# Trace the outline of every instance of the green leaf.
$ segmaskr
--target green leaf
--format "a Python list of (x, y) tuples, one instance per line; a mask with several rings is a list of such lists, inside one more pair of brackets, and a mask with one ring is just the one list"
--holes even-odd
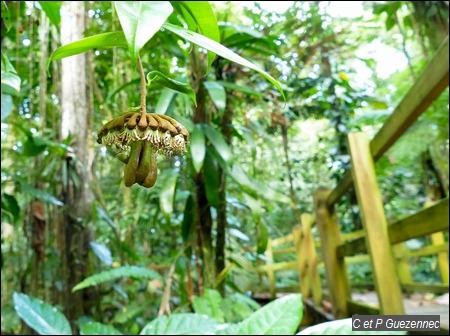
[(195, 205), (193, 196), (190, 194), (187, 199), (186, 201), (183, 219), (182, 228), (181, 227), (183, 241), (186, 243), (189, 239), (190, 235), (191, 235), (194, 228), (194, 215)]
[(6, 1), (1, 1), (1, 14), (2, 20), (4, 23), (7, 31), (8, 31), (12, 28), (10, 13), (6, 3)]
[(152, 270), (143, 267), (133, 266), (123, 266), (117, 268), (95, 274), (85, 279), (74, 287), (72, 290), (72, 292), (88, 287), (97, 285), (106, 282), (118, 279), (119, 278), (126, 277), (142, 279), (161, 279), (160, 275), (156, 272)]
[(24, 182), (21, 182), (21, 188), (23, 192), (24, 193), (28, 195), (32, 198), (37, 198), (47, 203), (53, 204), (58, 206), (62, 206), (65, 204), (62, 202), (54, 196), (42, 190), (34, 188), (34, 187)]
[(11, 195), (2, 192), (1, 197), (1, 208), (3, 211), (7, 211), (12, 217), (13, 218), (9, 218), (13, 221), (11, 224), (17, 223), (20, 217), (20, 208), (18, 203), (15, 197)]
[(228, 163), (231, 162), (232, 158), (232, 153), (230, 148), (226, 142), (225, 141), (221, 133), (211, 126), (204, 123), (203, 127), (203, 131), (223, 160)]
[(242, 322), (231, 326), (220, 332), (220, 334), (232, 335), (291, 335), (295, 333), (301, 321), (303, 314), (303, 304), (301, 294), (290, 294), (271, 302), (255, 312)]
[(213, 320), (203, 315), (184, 313), (179, 314), (174, 314), (168, 317), (164, 316), (159, 317), (152, 321), (143, 328), (140, 335), (206, 335), (211, 334), (216, 329), (217, 323)]
[(13, 295), (14, 307), (17, 313), (27, 325), (41, 335), (71, 335), (72, 333), (70, 325), (65, 316), (54, 307), (35, 298), (29, 297), (28, 295), (20, 293), (14, 293)]
[(39, 3), (45, 13), (49, 19), (52, 24), (59, 28), (59, 26), (61, 19), (60, 11), (61, 5), (61, 1), (39, 1)]
[(256, 226), (257, 232), (257, 252), (258, 254), (262, 254), (266, 251), (268, 243), (269, 235), (267, 226), (265, 223), (262, 219), (260, 215), (258, 215), (259, 219), (257, 222)]
[(165, 88), (162, 91), (160, 96), (155, 107), (155, 113), (162, 114), (166, 114), (170, 109), (173, 104), (174, 100), (176, 96), (176, 92), (171, 89)]
[[(6, 55), (2, 51), (1, 56), (1, 92), (12, 95), (17, 95), (20, 91), (21, 80), (13, 66)], [(3, 107), (2, 110), (3, 112)]]
[(224, 88), (220, 83), (212, 81), (206, 81), (204, 84), (214, 104), (219, 111), (223, 111), (225, 109), (226, 105), (226, 92)]
[(5, 120), (11, 113), (14, 108), (14, 106), (12, 96), (7, 94), (1, 93), (1, 121)]
[(156, 34), (172, 12), (173, 8), (168, 1), (118, 1), (114, 2), (118, 17), (127, 41), (128, 46), (132, 62), (136, 61), (140, 51), (149, 40)]
[(188, 83), (184, 83), (170, 78), (160, 72), (155, 70), (147, 74), (147, 80), (148, 82), (147, 87), (149, 87), (152, 82), (159, 84), (168, 88), (185, 94), (189, 96), (193, 101), (195, 106), (197, 106), (196, 99), (196, 95), (193, 89)]
[(209, 204), (217, 208), (219, 201), (218, 191), (220, 187), (218, 171), (217, 163), (215, 161), (213, 157), (210, 153), (210, 150), (206, 154), (204, 164), (204, 176), (206, 193), (207, 199)]
[(205, 137), (201, 126), (195, 123), (194, 130), (190, 134), (190, 149), (194, 168), (197, 173), (202, 169), (205, 157), (206, 149), (205, 141)]
[(173, 206), (175, 191), (175, 189), (178, 177), (178, 174), (174, 173), (168, 177), (161, 189), (160, 194), (160, 206), (162, 211), (166, 216), (170, 216), (173, 212)]
[[(171, 2), (174, 4), (178, 4), (185, 10), (180, 12), (189, 24), (190, 20), (188, 18), (188, 14), (192, 19), (196, 26), (194, 27), (192, 23), (188, 26), (190, 30), (194, 30), (198, 29), (199, 33), (203, 35), (216, 42), (220, 42), (220, 33), (216, 17), (209, 2), (205, 1), (182, 1), (178, 2)], [(208, 51), (208, 60), (207, 73), (209, 73), (209, 70), (216, 56), (214, 52)]]
[(104, 245), (99, 243), (93, 242), (89, 243), (93, 251), (99, 259), (100, 261), (109, 266), (112, 265), (113, 260), (112, 257), (111, 251)]
[(239, 230), (234, 228), (230, 228), (228, 231), (228, 232), (230, 235), (240, 239), (244, 241), (248, 241), (250, 240), (248, 236), (241, 231)]
[(223, 313), (220, 307), (222, 303), (222, 298), (220, 294), (217, 290), (206, 288), (203, 297), (199, 297), (195, 296), (194, 297), (192, 302), (194, 311), (198, 314), (203, 314), (208, 316), (212, 318), (218, 322), (221, 323), (225, 322)]
[(75, 55), (85, 52), (92, 49), (99, 48), (123, 47), (127, 47), (127, 42), (123, 33), (124, 32), (108, 32), (110, 33), (105, 33), (91, 36), (62, 46), (54, 51), (50, 56), (47, 65), (48, 68), (50, 61), (56, 60)]
[(109, 216), (103, 208), (99, 206), (96, 207), (97, 212), (100, 216), (101, 218), (105, 220), (110, 227), (114, 230), (118, 229), (116, 224)]
[(280, 83), (276, 80), (269, 74), (251, 62), (238, 55), (226, 47), (217, 42), (210, 39), (204, 36), (180, 27), (167, 23), (165, 23), (162, 27), (178, 35), (183, 38), (206, 49), (214, 52), (222, 57), (232, 61), (256, 71), (259, 73), (270, 82), (278, 89), (282, 96), (285, 101), (286, 98)]
[(306, 328), (300, 332), (295, 335), (405, 335), (409, 332), (405, 331), (352, 331), (352, 318), (346, 318), (348, 319), (343, 319), (322, 323)]
[(84, 323), (80, 324), (80, 335), (123, 335), (121, 332), (114, 328), (114, 327), (97, 322), (86, 322), (88, 323)]

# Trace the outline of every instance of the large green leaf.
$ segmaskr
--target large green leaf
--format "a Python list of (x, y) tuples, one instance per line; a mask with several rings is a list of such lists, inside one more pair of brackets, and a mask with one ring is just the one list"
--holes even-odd
[[(220, 42), (220, 33), (215, 15), (209, 2), (205, 1), (175, 1), (171, 3), (178, 8), (188, 24), (190, 30), (198, 30), (201, 34), (217, 42)], [(207, 74), (216, 56), (214, 52), (208, 51), (208, 63)]]
[(160, 194), (160, 206), (162, 211), (166, 216), (170, 216), (172, 214), (173, 210), (174, 197), (175, 193), (175, 189), (178, 177), (178, 174), (174, 173), (168, 177), (161, 189)]
[(303, 313), (303, 302), (300, 294), (291, 294), (271, 302), (255, 312), (242, 322), (235, 325), (231, 325), (227, 328), (219, 332), (219, 334), (234, 335), (291, 335), (295, 333), (302, 319)]
[(257, 253), (259, 254), (263, 254), (267, 248), (269, 236), (268, 229), (260, 214), (256, 215), (259, 217), (256, 225), (257, 235)]
[(204, 84), (214, 104), (218, 110), (222, 112), (225, 109), (226, 105), (226, 93), (224, 88), (220, 83), (212, 81), (206, 81)]
[(17, 223), (20, 217), (20, 208), (18, 203), (15, 197), (6, 193), (2, 193), (1, 196), (1, 204), (2, 214), (4, 211), (7, 213), (11, 216), (12, 216), (11, 220), (11, 224)]
[(119, 19), (128, 44), (130, 55), (133, 62), (136, 61), (140, 51), (144, 46), (159, 30), (174, 9), (168, 1), (117, 1), (114, 2), (117, 13)]
[(95, 242), (91, 242), (89, 243), (93, 251), (99, 259), (100, 261), (109, 266), (112, 265), (113, 259), (112, 260), (112, 255), (110, 249), (103, 244), (97, 243)]
[[(16, 71), (6, 55), (2, 51), (1, 56), (1, 92), (6, 94), (13, 95), (17, 95), (20, 91), (21, 80)], [(3, 112), (3, 106), (2, 108), (2, 114)], [(2, 101), (3, 103), (3, 98)]]
[(175, 98), (177, 93), (171, 89), (165, 88), (164, 88), (161, 93), (158, 99), (157, 103), (155, 107), (155, 113), (161, 114), (165, 114), (170, 110)]
[(58, 206), (62, 206), (65, 204), (62, 202), (54, 196), (42, 190), (35, 188), (31, 185), (24, 182), (21, 182), (21, 188), (23, 192), (24, 193), (28, 195), (32, 198), (37, 198), (47, 203), (53, 204)]
[(91, 36), (65, 45), (57, 49), (50, 55), (48, 63), (53, 60), (56, 60), (75, 55), (85, 52), (92, 49), (99, 48), (123, 47), (127, 47), (127, 42), (123, 32), (108, 32), (110, 33), (105, 33)]
[(168, 317), (164, 316), (159, 317), (152, 321), (143, 328), (140, 335), (206, 335), (211, 334), (216, 329), (217, 323), (209, 317), (202, 315), (186, 313), (175, 314)]
[(80, 324), (80, 335), (124, 335), (119, 331), (111, 326), (96, 322), (86, 322), (88, 323), (84, 323)]
[(280, 83), (276, 80), (269, 74), (251, 62), (235, 53), (226, 47), (215, 41), (208, 38), (204, 36), (180, 27), (168, 23), (164, 23), (163, 27), (168, 30), (191, 42), (200, 46), (206, 49), (214, 52), (222, 57), (232, 61), (256, 71), (259, 73), (270, 82), (278, 89), (282, 96), (284, 100), (286, 99), (282, 88)]
[(25, 322), (27, 325), (41, 335), (71, 335), (72, 333), (70, 325), (65, 316), (54, 307), (49, 304), (45, 303), (38, 299), (30, 297), (28, 295), (20, 293), (14, 293), (13, 296), (14, 306), (17, 313)]
[(12, 25), (11, 22), (11, 17), (6, 1), (1, 1), (1, 17), (7, 31), (9, 31), (10, 30)]
[(161, 279), (160, 275), (156, 272), (147, 268), (135, 266), (123, 266), (118, 268), (117, 268), (95, 274), (85, 279), (74, 287), (72, 290), (72, 292), (88, 287), (97, 285), (106, 282), (118, 279), (119, 278), (126, 277), (142, 279)]
[(49, 19), (52, 24), (59, 28), (59, 26), (61, 19), (60, 11), (61, 5), (61, 1), (39, 1), (39, 3), (45, 13)]
[(204, 123), (203, 128), (204, 133), (208, 138), (223, 160), (228, 163), (231, 162), (232, 157), (232, 153), (230, 148), (226, 142), (225, 141), (221, 133), (211, 126)]
[(223, 300), (220, 294), (217, 290), (206, 288), (203, 297), (199, 297), (195, 296), (192, 302), (195, 313), (199, 314), (203, 314), (208, 316), (212, 318), (218, 322), (221, 323), (225, 322), (224, 318), (224, 314), (220, 307)]
[(322, 323), (306, 328), (300, 332), (295, 335), (404, 335), (408, 333), (407, 331), (352, 331), (352, 317), (347, 319), (335, 320), (333, 321)]
[(148, 86), (150, 86), (152, 82), (159, 84), (168, 88), (185, 94), (189, 96), (193, 101), (195, 106), (197, 106), (196, 95), (189, 83), (182, 82), (172, 79), (160, 72), (155, 70), (147, 74), (147, 78)]
[(12, 96), (8, 94), (1, 93), (1, 121), (5, 120), (11, 113), (14, 107)]
[(205, 138), (202, 127), (200, 125), (196, 124), (193, 131), (190, 134), (190, 150), (193, 164), (194, 168), (197, 173), (202, 169), (205, 157), (206, 149)]

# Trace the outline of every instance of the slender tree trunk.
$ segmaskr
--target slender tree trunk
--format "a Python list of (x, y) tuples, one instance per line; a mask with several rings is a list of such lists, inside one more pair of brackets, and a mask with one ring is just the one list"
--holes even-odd
[[(87, 55), (83, 54), (62, 59), (62, 70), (61, 103), (62, 107), (61, 134), (62, 138), (72, 137), (74, 153), (66, 158), (65, 169), (68, 173), (66, 181), (63, 181), (63, 188), (62, 197), (65, 204), (64, 215), (64, 239), (63, 266), (65, 278), (65, 288), (64, 303), (66, 315), (73, 321), (86, 313), (84, 291), (72, 293), (72, 289), (75, 285), (86, 277), (87, 255), (90, 233), (87, 226), (91, 203), (93, 198), (89, 185), (90, 181), (90, 169), (92, 164), (93, 154), (91, 143), (91, 138), (89, 134), (91, 109), (91, 98), (87, 91), (89, 84), (87, 72)], [(86, 26), (85, 17), (85, 2), (64, 2), (61, 9), (65, 14), (61, 24), (61, 41), (63, 45), (83, 38), (83, 34)], [(77, 174), (78, 182), (70, 177)]]

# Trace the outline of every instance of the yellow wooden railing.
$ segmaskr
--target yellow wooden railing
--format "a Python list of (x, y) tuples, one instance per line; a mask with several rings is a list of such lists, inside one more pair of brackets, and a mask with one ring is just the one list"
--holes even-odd
[[(320, 267), (324, 266), (334, 318), (344, 318), (356, 313), (361, 314), (404, 314), (402, 291), (426, 291), (439, 293), (447, 292), (449, 287), (448, 264), (448, 245), (442, 233), (449, 230), (449, 199), (445, 198), (403, 219), (390, 223), (386, 219), (375, 170), (375, 163), (405, 132), (442, 92), (449, 86), (449, 43), (448, 36), (426, 68), (371, 142), (364, 133), (351, 133), (348, 137), (351, 166), (334, 190), (318, 189), (314, 195), (314, 214), (302, 214), (300, 225), (294, 227), (291, 234), (270, 241), (266, 253), (267, 263), (258, 267), (258, 272), (267, 274), (270, 294), (275, 297), (276, 271), (296, 268), (299, 274), (300, 289), (304, 300), (313, 300), (318, 306), (322, 300), (322, 289), (318, 271)], [(373, 270), (374, 284), (379, 300), (379, 309), (352, 300), (346, 265), (350, 264), (370, 262)], [(340, 232), (335, 205), (352, 186), (355, 188), (363, 226), (362, 230), (346, 234)], [(437, 254), (442, 284), (426, 284), (413, 282), (407, 259), (413, 256), (422, 256)], [(417, 250), (409, 250), (404, 243), (408, 239), (431, 236), (431, 245)], [(295, 252), (296, 260), (287, 262), (273, 263), (274, 255)], [(314, 240), (311, 229), (316, 223), (321, 240)]]

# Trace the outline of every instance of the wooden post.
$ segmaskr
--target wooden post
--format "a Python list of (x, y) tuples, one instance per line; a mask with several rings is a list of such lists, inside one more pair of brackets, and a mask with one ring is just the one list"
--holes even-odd
[(304, 253), (303, 241), (304, 242), (302, 229), (301, 225), (295, 225), (293, 229), (293, 239), (296, 256), (298, 268), (300, 287), (303, 299), (306, 300), (309, 296), (308, 286), (306, 276), (307, 269), (306, 260)]
[(316, 221), (319, 229), (321, 241), (322, 258), (324, 261), (333, 308), (334, 317), (337, 319), (348, 317), (347, 301), (350, 296), (347, 273), (345, 266), (344, 259), (339, 257), (337, 253), (337, 248), (342, 242), (338, 222), (334, 210), (334, 206), (330, 208), (327, 204), (327, 200), (332, 190), (318, 189), (314, 196), (314, 201), (316, 217)]
[[(413, 282), (411, 271), (410, 266), (409, 268), (408, 258), (404, 258), (400, 257), (397, 261), (397, 271), (400, 283), (402, 284), (411, 283)], [(402, 243), (394, 245), (393, 247), (394, 251), (395, 254), (399, 254), (404, 253), (407, 249), (407, 248), (403, 242)]]
[(360, 208), (362, 221), (365, 231), (366, 243), (373, 267), (376, 290), (379, 298), (381, 314), (404, 314), (404, 310), (402, 294), (393, 253), (389, 239), (386, 220), (381, 195), (379, 190), (375, 172), (374, 162), (371, 154), (369, 141), (364, 133), (353, 133), (348, 136), (352, 165), (352, 173), (358, 201)]
[(273, 268), (273, 264), (274, 260), (273, 261), (272, 242), (269, 238), (268, 242), (265, 254), (266, 254), (267, 260), (267, 273), (269, 284), (269, 291), (272, 299), (274, 299), (276, 294), (275, 289), (275, 276)]
[[(448, 252), (439, 252), (437, 255), (438, 266), (439, 268), (442, 283), (447, 284), (449, 283), (449, 263)], [(434, 246), (437, 246), (445, 244), (444, 233), (442, 232), (437, 232), (431, 235), (431, 241)]]

